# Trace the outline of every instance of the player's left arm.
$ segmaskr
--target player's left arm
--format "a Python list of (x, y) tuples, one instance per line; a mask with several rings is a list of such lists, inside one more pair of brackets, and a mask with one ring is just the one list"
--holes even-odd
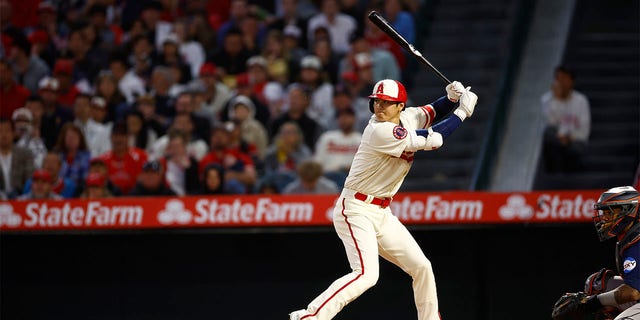
[[(426, 129), (419, 129), (414, 132), (410, 132), (410, 136), (413, 142), (415, 139), (416, 150), (433, 150), (442, 146), (444, 140), (454, 132), (461, 124), (464, 120), (473, 114), (477, 100), (477, 95), (471, 91), (467, 91), (460, 96), (460, 105), (448, 116), (445, 119)], [(424, 145), (421, 147), (418, 145), (422, 143), (421, 137), (425, 137)]]

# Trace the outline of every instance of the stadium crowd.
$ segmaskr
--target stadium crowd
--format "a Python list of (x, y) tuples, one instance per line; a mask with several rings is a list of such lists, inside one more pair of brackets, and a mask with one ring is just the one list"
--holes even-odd
[(0, 199), (43, 199), (118, 196), (273, 193), (338, 193), (361, 139), (360, 133), (370, 117), (367, 97), (376, 81), (390, 77), (411, 84), (406, 58), (399, 46), (364, 18), (371, 9), (379, 11), (411, 42), (417, 37), (414, 19), (420, 1), (312, 0), (278, 0), (257, 4), (247, 0), (173, 0), (151, 1), (101, 0), (49, 1), (29, 0), (0, 0)]

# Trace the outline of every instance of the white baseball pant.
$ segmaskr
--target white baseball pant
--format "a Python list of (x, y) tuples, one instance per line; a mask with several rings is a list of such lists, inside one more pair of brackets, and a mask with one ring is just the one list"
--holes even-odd
[(413, 285), (414, 297), (419, 320), (439, 320), (438, 304), (435, 279), (430, 261), (425, 256), (418, 244), (403, 224), (391, 212), (389, 207), (383, 208), (354, 198), (354, 191), (345, 189), (337, 201), (333, 218), (334, 226), (338, 235), (343, 242), (352, 272), (334, 281), (328, 289), (310, 303), (305, 313), (299, 319), (304, 320), (326, 320), (331, 319), (345, 306), (359, 296), (369, 288), (376, 284), (379, 276), (379, 266), (378, 255), (398, 266), (413, 278)]

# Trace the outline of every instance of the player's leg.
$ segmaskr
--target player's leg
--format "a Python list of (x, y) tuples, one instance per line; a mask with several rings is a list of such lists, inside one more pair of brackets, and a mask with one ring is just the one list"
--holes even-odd
[(361, 211), (364, 207), (359, 200), (340, 198), (334, 213), (334, 226), (338, 235), (343, 242), (352, 272), (336, 280), (326, 290), (310, 303), (306, 310), (296, 311), (291, 319), (310, 320), (319, 320), (332, 319), (342, 308), (355, 299), (377, 282), (379, 274), (378, 247), (376, 239), (376, 231), (371, 220), (365, 217)]
[(439, 320), (437, 292), (435, 278), (430, 261), (426, 257), (418, 244), (403, 224), (388, 210), (387, 218), (380, 228), (378, 239), (379, 252), (382, 257), (398, 266), (412, 277), (413, 283), (414, 298), (418, 314), (418, 320)]

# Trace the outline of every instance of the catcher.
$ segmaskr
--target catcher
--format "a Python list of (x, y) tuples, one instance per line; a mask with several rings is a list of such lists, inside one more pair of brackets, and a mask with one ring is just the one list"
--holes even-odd
[(638, 221), (638, 214), (640, 195), (637, 190), (629, 186), (609, 189), (601, 195), (594, 207), (595, 213), (593, 218), (600, 242), (617, 236), (616, 264), (619, 276), (615, 276), (614, 271), (603, 269), (591, 275), (585, 283), (585, 292), (569, 293), (562, 296), (555, 304), (552, 311), (552, 319), (557, 320), (582, 320), (589, 316), (597, 320), (640, 320), (640, 267), (636, 266), (640, 258), (640, 225)]

